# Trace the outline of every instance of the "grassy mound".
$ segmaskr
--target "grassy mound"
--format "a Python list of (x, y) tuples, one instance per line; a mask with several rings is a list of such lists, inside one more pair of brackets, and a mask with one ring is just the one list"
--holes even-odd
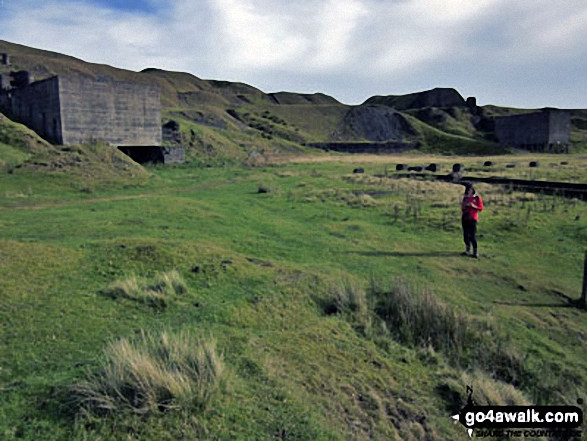
[(0, 113), (0, 161), (15, 165), (20, 164), (33, 155), (57, 150), (56, 148), (41, 138), (33, 131), (21, 124), (15, 123)]

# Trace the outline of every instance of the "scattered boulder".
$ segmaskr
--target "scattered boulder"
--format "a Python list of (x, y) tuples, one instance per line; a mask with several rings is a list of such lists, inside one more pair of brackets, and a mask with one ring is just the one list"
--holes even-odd
[(537, 167), (539, 166), (539, 162), (535, 161), (531, 161), (529, 164), (529, 167)]
[(509, 168), (515, 168), (516, 166), (516, 164), (506, 164), (506, 166), (504, 167)]
[(413, 171), (420, 172), (424, 169), (423, 168), (422, 166), (415, 166), (411, 167), (408, 167), (408, 171)]
[(464, 171), (464, 165), (459, 163), (455, 163), (452, 167), (452, 171), (448, 176), (453, 182), (457, 182), (460, 181), (463, 175)]
[(560, 165), (568, 165), (568, 162), (566, 161), (562, 161), (561, 160)]
[(354, 174), (360, 174), (364, 173), (364, 168), (355, 168), (353, 171)]
[(396, 167), (396, 171), (402, 171), (407, 169), (407, 166), (404, 164), (397, 164)]
[(452, 172), (455, 173), (463, 172), (464, 170), (464, 165), (459, 163), (454, 163), (452, 167)]
[(485, 167), (491, 167), (493, 165), (492, 161), (485, 161), (483, 165)]
[(432, 163), (425, 167), (425, 170), (432, 172), (436, 172), (438, 169), (438, 168), (437, 164), (433, 163)]

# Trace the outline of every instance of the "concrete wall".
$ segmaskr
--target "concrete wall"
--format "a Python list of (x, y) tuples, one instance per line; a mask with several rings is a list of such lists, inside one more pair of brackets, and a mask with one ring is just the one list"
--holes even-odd
[(551, 145), (562, 144), (569, 144), (571, 126), (570, 113), (565, 111), (555, 110), (545, 110), (540, 112), (504, 117), (499, 117), (495, 119), (495, 134), (501, 144), (534, 149), (548, 149)]
[(549, 121), (549, 115), (545, 112), (540, 112), (513, 116), (496, 118), (495, 123), (495, 127), (496, 135), (500, 143), (514, 146), (535, 145), (548, 143)]
[(62, 124), (59, 95), (59, 82), (57, 77), (51, 78), (33, 83), (20, 89), (14, 89), (7, 93), (11, 94), (11, 99), (10, 112), (13, 119), (26, 125), (44, 138), (55, 144), (63, 144)]
[(88, 77), (59, 77), (63, 130), (63, 144), (86, 143), (100, 141), (119, 146), (147, 146), (160, 145), (162, 141), (160, 107), (160, 94), (158, 88), (144, 84), (107, 81), (94, 81)]
[(553, 112), (550, 112), (550, 117), (549, 144), (568, 144), (570, 140), (571, 122), (571, 116), (570, 112), (564, 111), (557, 111)]
[(182, 147), (163, 147), (164, 163), (168, 164), (175, 163), (185, 163), (185, 149)]

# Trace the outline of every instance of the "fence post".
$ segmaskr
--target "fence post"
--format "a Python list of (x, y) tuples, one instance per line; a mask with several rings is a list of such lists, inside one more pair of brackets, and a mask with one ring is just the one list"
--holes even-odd
[(584, 272), (583, 277), (582, 292), (581, 297), (579, 302), (579, 306), (583, 308), (587, 308), (587, 251), (585, 252), (584, 265)]

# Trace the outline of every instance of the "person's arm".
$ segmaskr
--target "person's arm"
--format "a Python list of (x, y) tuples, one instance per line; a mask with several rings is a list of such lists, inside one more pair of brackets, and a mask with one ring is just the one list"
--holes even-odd
[(477, 203), (472, 202), (470, 206), (476, 210), (478, 211), (482, 211), (484, 207), (483, 204), (482, 198), (479, 196), (477, 196), (476, 199), (477, 199)]

